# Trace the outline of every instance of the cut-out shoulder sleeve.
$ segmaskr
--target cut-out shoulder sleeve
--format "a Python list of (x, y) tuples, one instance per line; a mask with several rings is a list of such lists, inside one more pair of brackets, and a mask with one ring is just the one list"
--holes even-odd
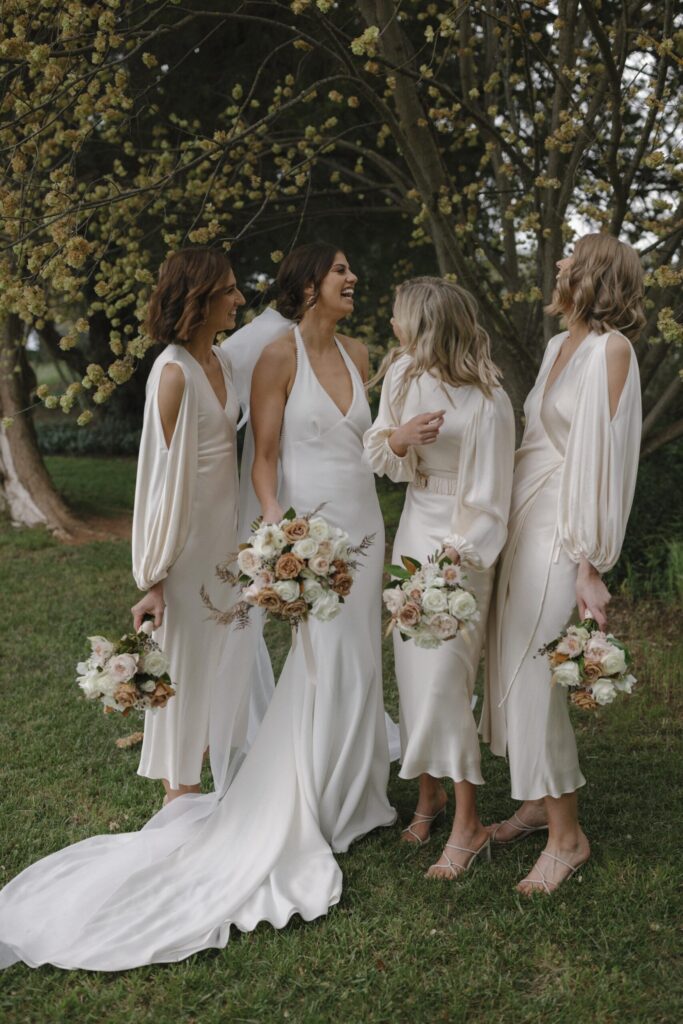
[(158, 388), (162, 370), (167, 361), (160, 358), (151, 371), (147, 386), (145, 410), (137, 471), (132, 539), (133, 574), (138, 588), (145, 590), (166, 577), (171, 567), (181, 552), (187, 538), (195, 488), (198, 454), (198, 426), (195, 388), (184, 367), (185, 385), (173, 436), (169, 447), (165, 442), (158, 406)]
[(601, 574), (613, 567), (619, 557), (634, 494), (639, 458), (642, 419), (640, 385), (637, 360), (629, 342), (625, 340), (630, 358), (625, 380), (614, 415), (610, 416), (610, 402), (608, 341), (605, 336), (592, 354), (585, 367), (567, 444), (558, 504), (558, 527), (561, 545), (576, 563), (584, 556)]
[(417, 463), (417, 456), (413, 447), (409, 447), (405, 457), (398, 456), (391, 448), (388, 442), (391, 435), (401, 423), (401, 403), (399, 399), (401, 380), (409, 362), (408, 358), (401, 358), (391, 365), (383, 381), (378, 416), (372, 425), (365, 433), (363, 438), (365, 463), (379, 476), (387, 475), (391, 480), (410, 482), (414, 480)]
[(451, 532), (444, 543), (458, 551), (463, 565), (478, 569), (490, 568), (498, 557), (507, 537), (507, 526), (512, 486), (515, 437), (514, 415), (509, 398), (502, 388), (496, 388), (491, 399), (482, 398), (475, 415), (470, 420), (463, 438), (455, 499), (451, 522)]

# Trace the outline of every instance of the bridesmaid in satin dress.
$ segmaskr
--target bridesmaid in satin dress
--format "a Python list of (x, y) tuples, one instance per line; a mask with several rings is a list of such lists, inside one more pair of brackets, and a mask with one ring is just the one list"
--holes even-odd
[(547, 845), (528, 875), (517, 886), (523, 894), (552, 892), (590, 858), (590, 845), (578, 821), (577, 790), (584, 785), (564, 689), (551, 686), (547, 661), (536, 652), (565, 628), (576, 608), (581, 619), (589, 612), (604, 629), (610, 595), (600, 576), (618, 560), (634, 492), (640, 447), (641, 409), (638, 363), (630, 341), (644, 323), (642, 307), (643, 275), (639, 257), (631, 247), (604, 233), (579, 238), (572, 255), (559, 261), (557, 284), (548, 312), (565, 318), (569, 329), (550, 340), (535, 384), (525, 403), (525, 432), (516, 457), (508, 539), (501, 559), (488, 628), (486, 696), (480, 729), (495, 754), (509, 757), (513, 799), (524, 801), (510, 819), (491, 828), (493, 842), (506, 845), (540, 830), (548, 830)]
[(214, 342), (216, 334), (234, 327), (237, 310), (244, 302), (227, 256), (221, 250), (193, 248), (179, 251), (168, 258), (160, 269), (158, 283), (149, 303), (146, 333), (166, 346), (150, 371), (137, 474), (132, 543), (134, 579), (145, 594), (132, 610), (136, 630), (146, 613), (154, 616), (155, 638), (170, 659), (171, 676), (178, 684), (177, 694), (163, 710), (147, 713), (139, 774), (163, 781), (167, 801), (185, 792), (198, 792), (204, 752), (209, 745), (209, 723), (212, 684), (226, 637), (207, 617), (199, 592), (203, 584), (217, 601), (223, 598), (214, 567), (236, 548), (238, 485), (235, 439), (238, 404), (227, 356)]
[(444, 279), (424, 277), (402, 284), (396, 292), (392, 324), (400, 345), (388, 355), (375, 380), (385, 375), (378, 417), (364, 437), (365, 457), (376, 473), (409, 484), (394, 545), (393, 562), (408, 554), (422, 561), (445, 544), (453, 562), (462, 566), (479, 605), (480, 621), (436, 649), (424, 650), (394, 633), (395, 666), (399, 692), (402, 751), (401, 779), (420, 778), (419, 800), (412, 821), (403, 832), (403, 840), (421, 845), (428, 840), (432, 821), (446, 809), (447, 797), (441, 779), (452, 778), (457, 802), (452, 830), (441, 857), (428, 871), (428, 877), (455, 879), (481, 855), (490, 854), (490, 838), (477, 813), (477, 787), (483, 784), (479, 740), (471, 704), (482, 646), (496, 560), (505, 541), (511, 489), (514, 447), (514, 418), (511, 403), (499, 383), (499, 372), (491, 359), (489, 337), (477, 322), (475, 302), (468, 292)]

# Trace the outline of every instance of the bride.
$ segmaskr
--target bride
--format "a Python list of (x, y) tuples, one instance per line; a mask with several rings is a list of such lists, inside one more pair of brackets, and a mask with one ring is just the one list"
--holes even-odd
[(93, 837), (56, 853), (29, 867), (0, 892), (0, 967), (22, 960), (32, 967), (47, 963), (66, 969), (121, 970), (152, 963), (178, 961), (202, 949), (226, 946), (232, 924), (247, 932), (264, 919), (280, 929), (296, 912), (306, 921), (322, 915), (341, 898), (342, 875), (333, 855), (370, 829), (393, 823), (396, 816), (386, 797), (389, 762), (382, 708), (380, 660), (380, 599), (383, 529), (372, 473), (361, 461), (363, 432), (371, 425), (363, 384), (367, 357), (360, 343), (333, 335), (336, 321), (352, 312), (355, 279), (342, 253), (329, 246), (313, 246), (300, 265), (301, 321), (294, 333), (268, 347), (256, 370), (252, 400), (256, 441), (254, 481), (268, 517), (280, 513), (272, 491), (279, 433), (285, 499), (304, 513), (325, 501), (325, 518), (344, 528), (356, 544), (369, 532), (376, 537), (342, 612), (330, 623), (311, 622), (310, 630), (315, 662), (313, 679), (300, 641), (290, 653), (260, 730), (232, 785), (220, 795), (183, 795), (156, 814), (139, 833)]

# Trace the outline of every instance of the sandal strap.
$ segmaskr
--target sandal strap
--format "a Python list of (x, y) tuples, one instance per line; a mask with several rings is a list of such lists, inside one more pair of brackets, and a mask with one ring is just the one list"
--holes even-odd
[(547, 825), (537, 826), (531, 826), (527, 824), (514, 812), (510, 819), (508, 819), (506, 823), (512, 827), (523, 833), (532, 832), (545, 829)]
[(570, 869), (571, 875), (577, 872), (582, 865), (578, 865), (574, 866), (565, 860), (561, 858), (551, 854), (546, 851), (542, 851), (540, 856), (544, 856)]

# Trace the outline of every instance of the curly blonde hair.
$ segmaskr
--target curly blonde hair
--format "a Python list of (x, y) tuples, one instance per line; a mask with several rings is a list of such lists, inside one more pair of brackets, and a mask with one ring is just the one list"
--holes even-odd
[(494, 388), (500, 385), (501, 374), (491, 357), (489, 336), (477, 319), (477, 305), (473, 296), (463, 288), (443, 278), (424, 276), (402, 283), (396, 290), (393, 315), (404, 335), (404, 343), (388, 352), (368, 386), (372, 387), (381, 380), (395, 361), (404, 355), (411, 355), (412, 361), (401, 381), (399, 398), (404, 395), (413, 379), (426, 372), (455, 387), (470, 385), (476, 386), (490, 399)]
[(211, 297), (221, 279), (231, 272), (231, 262), (227, 254), (221, 249), (196, 247), (178, 250), (167, 258), (160, 268), (157, 285), (150, 298), (144, 328), (147, 335), (158, 342), (183, 344), (190, 340), (193, 332), (205, 322)]
[(614, 329), (632, 338), (637, 336), (645, 322), (643, 307), (643, 270), (638, 253), (629, 245), (608, 234), (593, 233), (582, 236), (574, 247), (572, 263), (567, 271), (560, 273), (550, 304), (545, 307), (547, 314), (564, 317), (569, 326), (580, 321), (586, 323), (592, 331), (602, 334)]

